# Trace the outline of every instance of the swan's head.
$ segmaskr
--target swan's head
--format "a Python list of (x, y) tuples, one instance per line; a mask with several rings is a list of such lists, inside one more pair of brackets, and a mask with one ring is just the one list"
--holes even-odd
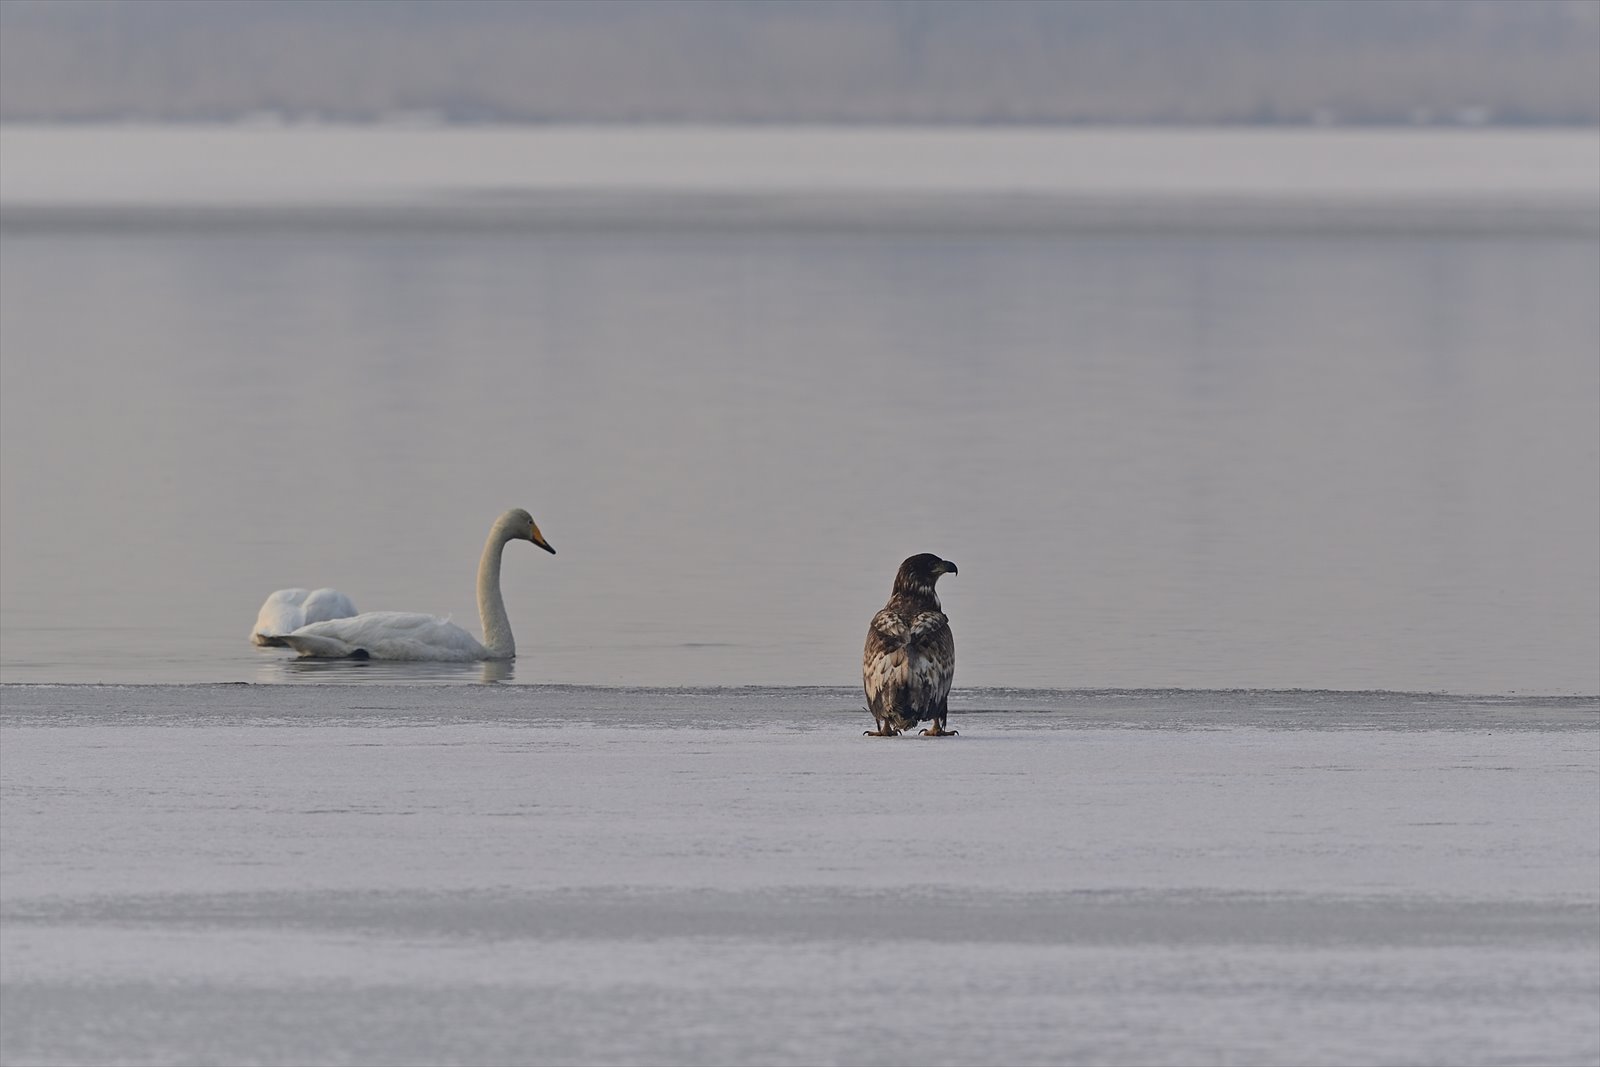
[(512, 538), (528, 540), (552, 554), (556, 551), (545, 539), (531, 516), (526, 510), (518, 508), (507, 512), (501, 519), (501, 525), (506, 528)]

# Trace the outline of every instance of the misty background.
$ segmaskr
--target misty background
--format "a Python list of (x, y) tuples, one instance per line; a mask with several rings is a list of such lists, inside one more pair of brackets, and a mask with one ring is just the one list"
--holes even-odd
[(1589, 0), (1312, 0), (1184, 2), (913, 0), (669, 0), (581, 2), (262, 0), (204, 3), (185, 0), (7, 0), (0, 4), (0, 120), (37, 122), (110, 120), (187, 121), (278, 117), (286, 120), (503, 122), (682, 121), (736, 122), (1593, 124), (1600, 121), (1600, 4)]

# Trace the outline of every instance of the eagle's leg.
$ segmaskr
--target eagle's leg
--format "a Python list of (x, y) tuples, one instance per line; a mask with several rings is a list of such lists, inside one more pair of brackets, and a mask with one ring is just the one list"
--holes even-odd
[(940, 718), (934, 718), (931, 726), (920, 731), (920, 735), (931, 736), (957, 736), (960, 731), (952, 730), (948, 730), (944, 728), (944, 719)]
[(890, 737), (899, 735), (901, 731), (893, 726), (887, 717), (880, 715), (876, 706), (866, 709), (873, 715), (878, 730), (872, 731), (864, 731), (864, 736)]

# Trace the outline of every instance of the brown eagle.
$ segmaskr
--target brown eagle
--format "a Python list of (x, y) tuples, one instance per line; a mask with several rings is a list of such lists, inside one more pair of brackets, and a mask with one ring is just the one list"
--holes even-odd
[(926, 552), (907, 558), (899, 568), (888, 604), (872, 618), (863, 656), (863, 681), (869, 708), (878, 728), (867, 736), (894, 736), (928, 719), (933, 723), (920, 733), (931, 736), (950, 736), (958, 732), (945, 729), (954, 665), (953, 635), (934, 588), (940, 575), (958, 573), (955, 563)]

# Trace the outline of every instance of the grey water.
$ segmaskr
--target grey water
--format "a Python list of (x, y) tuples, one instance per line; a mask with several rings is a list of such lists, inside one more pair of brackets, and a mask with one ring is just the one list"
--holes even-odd
[[(863, 631), (904, 555), (934, 550), (961, 566), (941, 587), (957, 638), (959, 686), (1305, 688), (1568, 694), (1600, 693), (1600, 163), (1591, 133), (1442, 135), (1088, 133), (918, 134), (902, 160), (869, 133), (513, 133), (408, 132), (397, 148), (376, 132), (89, 130), (9, 132), (0, 186), (0, 678), (7, 682), (480, 680), (482, 670), (314, 671), (244, 643), (259, 602), (276, 587), (335, 585), (366, 609), (432, 610), (477, 629), (472, 576), (488, 523), (507, 506), (530, 508), (559, 555), (508, 550), (504, 583), (521, 656), (492, 680), (607, 685), (853, 685)], [(865, 147), (884, 152), (802, 188), (773, 172)]]

